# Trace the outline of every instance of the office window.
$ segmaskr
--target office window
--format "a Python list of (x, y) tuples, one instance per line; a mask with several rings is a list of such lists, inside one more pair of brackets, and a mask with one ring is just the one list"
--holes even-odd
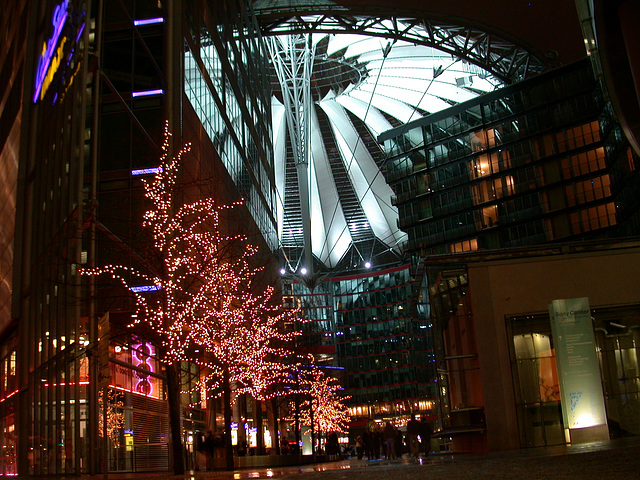
[(490, 228), (498, 224), (498, 209), (496, 205), (492, 205), (485, 207), (481, 210), (482, 220), (481, 224), (481, 228)]
[(566, 186), (567, 202), (569, 206), (573, 206), (612, 196), (611, 195), (610, 180), (609, 175), (605, 175), (569, 185)]
[(474, 251), (478, 251), (478, 245), (477, 238), (466, 240), (449, 245), (449, 253), (456, 253)]
[(597, 206), (582, 210), (571, 214), (571, 219), (572, 233), (575, 235), (612, 226), (616, 224), (615, 205), (614, 203), (608, 203), (606, 204)]
[(594, 172), (606, 168), (604, 147), (598, 147), (598, 148), (570, 156), (561, 160), (562, 168), (562, 174), (564, 179), (569, 179), (576, 176)]
[(491, 157), (487, 154), (482, 154), (484, 155), (479, 155), (468, 162), (469, 177), (472, 179), (482, 177), (491, 174)]
[(556, 134), (556, 138), (559, 152), (576, 149), (577, 148), (594, 143), (600, 140), (600, 133), (598, 121), (592, 121), (592, 122), (575, 127)]

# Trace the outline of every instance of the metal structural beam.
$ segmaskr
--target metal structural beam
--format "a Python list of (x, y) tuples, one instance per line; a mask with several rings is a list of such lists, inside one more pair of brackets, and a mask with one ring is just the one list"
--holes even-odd
[(311, 234), (310, 198), (309, 179), (311, 114), (313, 110), (313, 100), (311, 92), (311, 80), (316, 47), (311, 41), (311, 36), (306, 34), (296, 34), (277, 37), (272, 37), (268, 43), (270, 55), (280, 84), (285, 108), (285, 114), (297, 172), (304, 241), (304, 265), (310, 277), (313, 273), (313, 264)]
[(260, 12), (256, 11), (257, 15), (261, 22), (261, 28), (263, 36), (296, 35), (308, 35), (315, 33), (337, 34), (341, 33), (374, 36), (405, 41), (438, 49), (480, 67), (506, 83), (512, 83), (542, 72), (548, 68), (546, 62), (523, 47), (474, 27), (436, 23), (425, 18), (398, 18), (386, 16), (355, 16), (340, 12), (295, 17), (290, 14), (274, 19), (273, 17), (260, 19)]

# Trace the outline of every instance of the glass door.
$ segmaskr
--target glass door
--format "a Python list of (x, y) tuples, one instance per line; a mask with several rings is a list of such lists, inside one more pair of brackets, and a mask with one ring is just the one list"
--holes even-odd
[(548, 315), (520, 317), (510, 319), (512, 335), (512, 367), (520, 434), (521, 447), (530, 447), (566, 444), (562, 417), (557, 369)]

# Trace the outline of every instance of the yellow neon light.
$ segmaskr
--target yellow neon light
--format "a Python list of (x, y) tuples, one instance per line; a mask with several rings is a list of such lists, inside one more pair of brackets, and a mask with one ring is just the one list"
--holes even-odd
[(42, 88), (40, 94), (40, 100), (43, 99), (49, 87), (53, 80), (53, 78), (59, 67), (62, 60), (63, 51), (67, 38), (63, 37), (61, 42), (59, 46), (56, 51), (55, 57), (52, 59), (42, 84)]

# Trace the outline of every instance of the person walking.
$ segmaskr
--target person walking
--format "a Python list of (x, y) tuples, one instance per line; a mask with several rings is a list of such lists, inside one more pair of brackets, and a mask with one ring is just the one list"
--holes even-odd
[(206, 450), (205, 444), (203, 436), (201, 432), (197, 432), (195, 439), (196, 441), (196, 451), (195, 470), (197, 471), (202, 470), (206, 470), (207, 467)]
[(393, 459), (397, 458), (396, 452), (395, 445), (397, 434), (396, 430), (394, 426), (391, 422), (387, 422), (386, 426), (384, 428), (383, 433), (385, 450), (385, 454), (387, 459)]
[(362, 437), (365, 454), (368, 460), (373, 460), (373, 432), (369, 426), (367, 426), (364, 433)]
[(206, 470), (211, 470), (212, 466), (213, 460), (212, 460), (214, 452), (214, 438), (211, 430), (207, 430), (204, 440), (204, 448), (206, 459)]
[(431, 444), (432, 428), (430, 424), (424, 416), (420, 421), (420, 425), (419, 433), (422, 445), (422, 449), (423, 455), (427, 456), (431, 450)]
[(364, 448), (364, 444), (362, 436), (358, 435), (356, 438), (355, 448), (356, 450), (357, 459), (360, 460), (363, 458)]
[(420, 422), (417, 421), (414, 414), (412, 414), (411, 418), (407, 424), (407, 438), (410, 454), (414, 458), (418, 458), (420, 450), (420, 445), (418, 439), (421, 429)]

